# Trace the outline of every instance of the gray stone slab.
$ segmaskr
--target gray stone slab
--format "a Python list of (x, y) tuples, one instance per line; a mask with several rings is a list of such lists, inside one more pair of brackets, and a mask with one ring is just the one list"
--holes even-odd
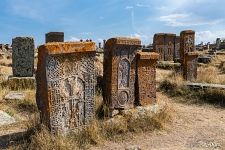
[(12, 91), (8, 93), (4, 98), (6, 100), (21, 100), (25, 99), (25, 93), (21, 92)]
[(218, 84), (214, 84), (200, 83), (187, 83), (186, 86), (187, 86), (194, 89), (202, 89), (211, 88), (224, 89), (225, 91), (225, 85)]
[(8, 125), (16, 122), (15, 118), (11, 116), (5, 112), (0, 110), (0, 126), (4, 125)]

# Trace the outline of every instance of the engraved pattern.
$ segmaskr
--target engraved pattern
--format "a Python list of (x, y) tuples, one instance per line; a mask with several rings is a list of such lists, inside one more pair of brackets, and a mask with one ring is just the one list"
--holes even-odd
[(119, 64), (118, 71), (118, 83), (119, 89), (121, 89), (128, 88), (129, 86), (130, 70), (130, 64), (128, 60), (126, 59), (122, 59)]
[(53, 132), (66, 132), (72, 129), (76, 129), (81, 127), (87, 123), (92, 117), (94, 113), (94, 55), (90, 54), (65, 54), (63, 55), (54, 55), (48, 56), (47, 61), (47, 76), (48, 88), (50, 91), (50, 101), (51, 105), (50, 114), (50, 125)]

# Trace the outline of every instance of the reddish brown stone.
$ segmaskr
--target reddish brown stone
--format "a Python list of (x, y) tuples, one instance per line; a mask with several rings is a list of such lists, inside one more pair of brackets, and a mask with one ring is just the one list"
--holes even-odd
[(185, 62), (184, 58), (186, 53), (190, 52), (194, 52), (195, 50), (195, 31), (189, 30), (184, 30), (186, 31), (182, 31), (180, 34), (180, 59), (182, 64), (186, 63)]
[(183, 75), (184, 79), (190, 81), (194, 81), (197, 77), (197, 65), (198, 57), (198, 53), (194, 52), (189, 52), (185, 54), (185, 60), (184, 58), (185, 62), (183, 68), (184, 68), (183, 71)]
[(125, 38), (110, 38), (106, 43), (104, 49), (104, 83), (104, 87), (103, 92), (104, 102), (107, 104), (111, 111), (115, 109), (121, 109), (130, 108), (134, 106), (135, 96), (135, 85), (136, 63), (136, 53), (141, 50), (141, 42), (139, 39)]
[(151, 104), (156, 102), (156, 64), (159, 57), (159, 54), (157, 53), (143, 52), (139, 52), (137, 55), (137, 87), (136, 89), (138, 90), (137, 94), (138, 104), (143, 106), (146, 105)]
[(175, 34), (167, 33), (158, 33), (154, 35), (153, 44), (153, 48), (155, 51), (156, 52), (160, 54), (160, 56), (159, 60), (162, 61), (172, 61), (174, 60), (175, 44), (176, 35)]
[(174, 59), (177, 60), (181, 59), (180, 58), (180, 36), (176, 36), (175, 43), (175, 55)]
[(60, 132), (64, 133), (71, 130), (76, 129), (87, 124), (91, 120), (94, 115), (94, 92), (95, 88), (94, 83), (94, 70), (95, 48), (95, 43), (91, 42), (75, 42), (65, 43), (62, 42), (58, 43), (50, 43), (43, 45), (38, 48), (38, 62), (36, 78), (37, 84), (36, 101), (41, 114), (41, 121), (50, 128), (52, 132)]

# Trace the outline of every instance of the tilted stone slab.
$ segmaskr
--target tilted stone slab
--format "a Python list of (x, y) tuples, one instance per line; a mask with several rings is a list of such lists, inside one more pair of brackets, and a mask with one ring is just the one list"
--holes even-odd
[(0, 111), (0, 126), (4, 125), (8, 125), (16, 122), (15, 118), (14, 118), (5, 112), (1, 110)]
[(41, 112), (41, 121), (49, 127), (53, 133), (57, 132), (66, 133), (69, 131), (77, 129), (85, 125), (93, 118), (94, 114), (94, 96), (95, 92), (94, 69), (95, 48), (95, 43), (91, 42), (70, 42), (66, 43), (60, 42), (58, 43), (49, 43), (39, 47), (39, 51), (37, 73), (36, 77), (37, 83), (37, 90), (36, 94), (37, 98), (37, 103), (38, 107)]
[(25, 93), (21, 92), (14, 91), (10, 91), (4, 98), (6, 100), (24, 100), (25, 98)]

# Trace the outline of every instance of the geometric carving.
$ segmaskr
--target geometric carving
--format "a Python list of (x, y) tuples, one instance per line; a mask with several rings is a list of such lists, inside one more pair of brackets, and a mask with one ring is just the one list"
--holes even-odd
[(183, 73), (184, 79), (190, 81), (194, 81), (197, 77), (197, 69), (198, 57), (198, 53), (193, 52), (189, 52), (185, 54), (184, 72)]
[[(37, 101), (38, 107), (41, 112), (41, 118), (42, 122), (49, 126), (49, 127), (53, 133), (58, 132), (65, 133), (72, 130), (77, 129), (85, 125), (91, 120), (94, 115), (94, 90), (95, 85), (94, 76), (94, 68), (95, 48), (95, 44), (92, 42), (72, 42), (70, 43), (50, 43), (39, 47), (39, 53), (37, 75)], [(81, 50), (81, 46), (83, 47)]]
[(16, 77), (31, 77), (33, 76), (34, 68), (34, 47), (35, 49), (34, 43), (34, 39), (31, 37), (17, 37), (13, 39), (12, 40), (12, 62), (13, 76)]
[(172, 61), (174, 60), (175, 46), (175, 42), (176, 36), (175, 34), (167, 33), (158, 33), (154, 35), (153, 44), (153, 48), (154, 52), (156, 52), (160, 54), (159, 60), (162, 61)]
[(137, 60), (137, 84), (136, 90), (137, 88), (137, 93), (138, 105), (142, 105), (142, 106), (151, 104), (156, 102), (156, 64), (159, 57), (159, 55), (158, 53), (150, 52), (140, 52), (136, 55), (138, 55)]
[(180, 34), (180, 58), (183, 65), (185, 61), (184, 58), (186, 53), (190, 52), (194, 52), (195, 50), (195, 31), (189, 30), (184, 30), (186, 31), (182, 31)]
[(110, 108), (111, 112), (115, 109), (123, 109), (130, 108), (134, 107), (135, 95), (135, 87), (136, 65), (136, 53), (141, 50), (141, 41), (138, 39), (128, 38), (124, 38), (121, 37), (117, 38), (112, 38), (107, 41), (104, 48), (104, 64), (103, 62), (104, 71), (103, 75), (104, 83), (103, 93), (104, 103)]
[(119, 87), (117, 88), (121, 89), (128, 88), (129, 86), (130, 70), (130, 64), (128, 60), (126, 59), (122, 59), (119, 64), (118, 71), (118, 85)]

